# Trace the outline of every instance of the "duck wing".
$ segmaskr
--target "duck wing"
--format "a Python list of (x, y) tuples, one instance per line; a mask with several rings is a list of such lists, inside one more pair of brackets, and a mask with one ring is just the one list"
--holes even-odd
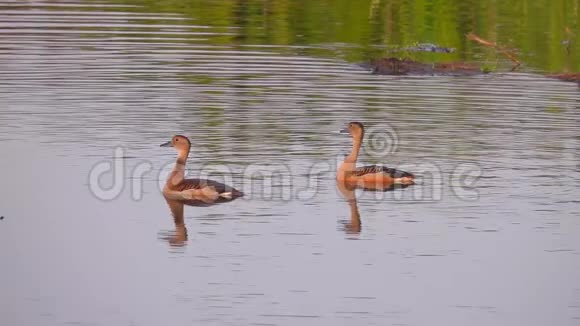
[(356, 176), (361, 176), (369, 174), (383, 173), (388, 175), (393, 178), (398, 178), (407, 177), (414, 178), (414, 174), (392, 168), (385, 167), (385, 166), (370, 165), (366, 166), (360, 167), (351, 172)]
[(207, 187), (214, 187), (217, 192), (221, 194), (221, 193), (225, 193), (230, 192), (235, 197), (239, 197), (243, 195), (243, 193), (232, 187), (216, 181), (205, 179), (184, 179), (180, 184), (175, 187), (175, 190), (182, 191), (192, 189), (201, 189)]

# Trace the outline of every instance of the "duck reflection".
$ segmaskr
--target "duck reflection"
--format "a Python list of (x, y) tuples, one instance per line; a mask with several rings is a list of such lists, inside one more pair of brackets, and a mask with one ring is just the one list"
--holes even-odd
[(347, 202), (350, 208), (350, 221), (344, 222), (343, 227), (344, 231), (348, 234), (356, 234), (360, 233), (361, 229), (361, 221), (357, 203), (356, 195), (355, 193), (356, 187), (352, 186), (345, 185), (344, 183), (337, 183), (337, 187), (340, 192), (344, 198)]
[(181, 200), (172, 199), (171, 196), (163, 196), (169, 208), (174, 221), (175, 229), (172, 231), (163, 232), (160, 237), (160, 239), (167, 241), (171, 247), (183, 247), (187, 245), (188, 236), (187, 229), (184, 218), (184, 206), (201, 207), (207, 207), (233, 201), (229, 198), (225, 198), (209, 199), (205, 196), (199, 197), (201, 199)]
[(173, 217), (174, 222), (175, 226), (175, 230), (173, 231), (164, 232), (160, 237), (163, 240), (167, 241), (171, 247), (184, 247), (187, 243), (188, 235), (186, 226), (184, 220), (184, 203), (182, 202), (164, 197)]
[(343, 229), (346, 234), (360, 234), (362, 227), (361, 219), (358, 207), (356, 195), (355, 191), (358, 189), (366, 191), (377, 192), (383, 192), (392, 191), (398, 189), (404, 189), (410, 185), (396, 185), (392, 184), (386, 187), (379, 187), (375, 186), (371, 187), (364, 187), (349, 183), (337, 182), (337, 187), (339, 191), (348, 204), (350, 209), (350, 220), (343, 223)]

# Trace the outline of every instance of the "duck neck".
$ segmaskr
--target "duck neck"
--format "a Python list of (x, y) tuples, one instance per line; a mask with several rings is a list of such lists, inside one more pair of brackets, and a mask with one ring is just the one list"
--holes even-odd
[(177, 160), (168, 180), (168, 184), (169, 183), (176, 185), (183, 181), (185, 177), (185, 167), (189, 152), (189, 147), (186, 149), (179, 150)]
[(361, 145), (362, 141), (362, 137), (353, 137), (353, 144), (351, 152), (344, 160), (340, 166), (338, 171), (337, 178), (340, 179), (346, 178), (349, 172), (356, 170), (356, 164)]
[(353, 139), (353, 144), (351, 152), (345, 159), (344, 162), (347, 163), (351, 163), (356, 164), (356, 163), (359, 153), (362, 141), (362, 139), (358, 137), (354, 138)]

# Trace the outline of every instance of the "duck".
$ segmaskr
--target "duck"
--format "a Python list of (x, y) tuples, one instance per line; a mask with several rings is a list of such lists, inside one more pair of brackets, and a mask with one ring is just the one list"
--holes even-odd
[(363, 124), (359, 122), (349, 122), (346, 127), (339, 132), (349, 134), (353, 140), (353, 144), (351, 152), (344, 160), (339, 167), (337, 173), (337, 180), (341, 183), (368, 190), (392, 190), (394, 186), (398, 185), (407, 186), (414, 184), (415, 176), (411, 173), (384, 166), (370, 165), (356, 168), (358, 156), (364, 136), (365, 129)]
[(185, 170), (186, 162), (190, 152), (191, 144), (190, 140), (186, 136), (180, 135), (174, 135), (171, 140), (160, 145), (162, 147), (172, 147), (176, 149), (178, 154), (175, 166), (169, 175), (163, 190), (163, 195), (168, 199), (186, 201), (197, 203), (213, 204), (219, 202), (230, 201), (244, 195), (242, 192), (230, 186), (212, 180), (202, 179), (185, 179)]

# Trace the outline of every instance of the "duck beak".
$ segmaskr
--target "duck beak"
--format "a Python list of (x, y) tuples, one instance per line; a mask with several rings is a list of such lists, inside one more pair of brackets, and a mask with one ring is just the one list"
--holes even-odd
[(168, 142), (161, 144), (160, 147), (173, 147), (173, 145), (171, 141), (168, 141)]
[(340, 133), (344, 134), (348, 134), (349, 132), (348, 128), (343, 128), (345, 129), (340, 130)]

